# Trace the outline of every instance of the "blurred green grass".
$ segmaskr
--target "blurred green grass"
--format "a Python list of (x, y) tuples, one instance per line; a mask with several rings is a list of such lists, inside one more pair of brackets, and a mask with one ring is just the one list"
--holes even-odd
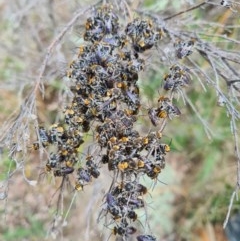
[(33, 218), (30, 218), (26, 221), (30, 224), (29, 227), (15, 227), (14, 229), (8, 228), (10, 229), (3, 230), (2, 234), (0, 237), (2, 236), (2, 240), (7, 241), (19, 241), (28, 240), (35, 241), (43, 239), (46, 235), (46, 232), (43, 227), (44, 227), (43, 223)]

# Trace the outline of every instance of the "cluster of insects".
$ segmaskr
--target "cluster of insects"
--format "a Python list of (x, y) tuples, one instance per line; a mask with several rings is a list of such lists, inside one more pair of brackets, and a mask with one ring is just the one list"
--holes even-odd
[[(75, 179), (75, 190), (81, 190), (95, 178), (99, 177), (102, 171), (101, 167), (106, 164), (109, 171), (114, 173), (113, 181), (105, 196), (105, 204), (99, 217), (109, 216), (111, 220), (110, 224), (114, 235), (120, 236), (125, 240), (137, 232), (135, 222), (139, 219), (136, 210), (145, 207), (144, 195), (148, 192), (148, 188), (140, 183), (140, 179), (144, 176), (156, 181), (161, 171), (165, 166), (165, 156), (170, 150), (170, 146), (162, 141), (162, 134), (160, 130), (151, 131), (143, 136), (134, 126), (137, 120), (141, 106), (140, 92), (138, 84), (138, 74), (145, 69), (145, 59), (139, 56), (145, 51), (157, 45), (162, 36), (161, 31), (155, 27), (153, 22), (149, 19), (145, 20), (138, 18), (127, 24), (125, 29), (121, 29), (118, 17), (109, 5), (104, 5), (95, 11), (94, 17), (87, 18), (84, 35), (85, 45), (80, 46), (78, 52), (68, 68), (67, 76), (71, 83), (70, 89), (73, 95), (72, 101), (64, 108), (64, 124), (53, 124), (48, 131), (41, 126), (38, 130), (39, 141), (32, 144), (35, 151), (41, 146), (47, 149), (50, 144), (55, 146), (55, 152), (50, 152), (45, 171), (52, 172), (56, 178), (60, 177), (65, 178), (72, 174)], [(159, 107), (148, 109), (148, 116), (153, 126), (157, 127), (160, 121), (167, 118), (171, 119), (181, 114), (179, 109), (173, 104), (170, 98), (161, 95), (158, 101)], [(175, 90), (182, 86), (188, 85), (190, 77), (186, 70), (177, 65), (171, 68), (169, 74), (164, 77), (164, 90)], [(95, 144), (100, 152), (88, 155), (82, 163), (79, 149), (84, 142), (83, 134), (88, 132), (93, 129)], [(184, 43), (180, 42), (176, 44), (177, 57), (182, 58), (190, 54), (193, 42)], [(157, 239), (153, 236), (146, 234), (136, 236), (138, 241), (153, 241)]]
[(163, 88), (168, 91), (170, 90), (173, 91), (177, 91), (183, 87), (187, 86), (189, 85), (191, 81), (191, 77), (189, 73), (188, 74), (188, 69), (185, 68), (178, 65), (173, 65), (170, 69), (170, 73), (166, 74), (164, 78), (164, 83)]
[(142, 20), (138, 18), (137, 18), (132, 21), (132, 22), (128, 24), (125, 31), (128, 36), (130, 37), (132, 44), (133, 49), (138, 52), (143, 52), (148, 49), (152, 48), (162, 37), (162, 30), (153, 29), (153, 24), (151, 20)]
[(47, 173), (53, 170), (54, 176), (65, 176), (74, 172), (74, 166), (78, 160), (78, 149), (81, 144), (84, 143), (82, 132), (76, 128), (72, 127), (66, 128), (62, 125), (58, 124), (54, 124), (47, 130), (43, 127), (39, 127), (38, 131), (39, 133), (39, 137), (40, 141), (33, 143), (33, 149), (38, 150), (41, 144), (45, 149), (50, 145), (57, 146), (57, 152), (49, 152), (49, 157), (45, 167)]

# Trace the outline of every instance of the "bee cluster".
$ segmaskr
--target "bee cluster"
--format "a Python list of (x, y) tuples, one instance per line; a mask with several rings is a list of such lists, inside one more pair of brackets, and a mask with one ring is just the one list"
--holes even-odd
[(170, 69), (170, 73), (165, 75), (164, 79), (164, 83), (163, 88), (168, 91), (170, 90), (173, 91), (177, 91), (183, 87), (187, 86), (190, 84), (191, 78), (187, 68), (179, 66), (180, 65), (173, 65)]
[[(53, 170), (54, 176), (61, 176), (63, 177), (74, 172), (74, 166), (78, 160), (78, 149), (80, 145), (84, 142), (82, 132), (76, 128), (72, 127), (66, 128), (62, 125), (58, 124), (55, 124), (50, 127), (49, 131), (42, 127), (39, 127), (39, 136), (41, 145), (45, 148), (51, 145), (57, 146), (57, 152), (50, 152), (48, 160), (46, 164), (46, 171), (49, 172)], [(32, 145), (35, 150), (39, 149), (39, 144), (40, 143), (36, 142)]]
[[(56, 147), (56, 151), (49, 154), (49, 158), (46, 165), (47, 172), (53, 171), (55, 176), (65, 178), (72, 174), (76, 181), (75, 190), (81, 190), (95, 178), (100, 177), (102, 165), (107, 165), (108, 169), (114, 174), (113, 181), (109, 190), (105, 197), (105, 205), (99, 217), (110, 215), (113, 234), (120, 236), (125, 240), (137, 231), (134, 222), (139, 219), (136, 210), (145, 207), (144, 196), (148, 191), (146, 187), (139, 182), (144, 175), (153, 180), (157, 180), (159, 174), (165, 166), (165, 156), (170, 150), (170, 145), (161, 142), (162, 131), (153, 131), (144, 136), (139, 133), (134, 127), (141, 107), (140, 93), (138, 83), (139, 72), (144, 70), (145, 60), (140, 54), (156, 45), (161, 38), (161, 31), (155, 27), (151, 20), (145, 20), (138, 18), (129, 23), (123, 31), (120, 27), (118, 16), (113, 12), (111, 6), (105, 5), (95, 11), (95, 15), (86, 20), (84, 38), (87, 44), (79, 47), (79, 52), (71, 63), (67, 75), (72, 85), (70, 89), (73, 94), (72, 102), (64, 108), (64, 124), (54, 124), (47, 132), (42, 126), (38, 130), (40, 141), (33, 144), (33, 149), (38, 149), (41, 144), (44, 148), (51, 144)], [(172, 102), (170, 98), (161, 96), (159, 100), (159, 107), (148, 109), (148, 117), (153, 125), (157, 126), (161, 120), (174, 117), (180, 115), (180, 111)], [(170, 69), (171, 73), (164, 78), (164, 90), (174, 90), (189, 83), (189, 75), (179, 66), (175, 66)], [(84, 141), (84, 133), (88, 133), (90, 129), (94, 131), (94, 136), (100, 153), (87, 155), (85, 163), (79, 162), (80, 156), (79, 150)], [(137, 241), (152, 241), (157, 240), (153, 235), (137, 235)], [(178, 49), (178, 55), (182, 57), (190, 54), (190, 46), (185, 51)]]

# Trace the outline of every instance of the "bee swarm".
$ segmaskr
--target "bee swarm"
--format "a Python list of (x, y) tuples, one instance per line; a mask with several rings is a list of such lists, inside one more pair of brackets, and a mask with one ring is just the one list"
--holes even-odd
[[(105, 198), (105, 206), (101, 213), (100, 217), (107, 215), (112, 219), (112, 230), (114, 235), (122, 236), (123, 241), (136, 232), (135, 222), (138, 218), (136, 210), (145, 207), (143, 197), (148, 191), (146, 187), (140, 183), (140, 178), (146, 176), (153, 180), (157, 180), (158, 176), (165, 167), (165, 156), (170, 150), (169, 145), (161, 142), (162, 131), (153, 131), (144, 136), (133, 128), (138, 118), (141, 107), (140, 94), (138, 83), (138, 74), (145, 69), (145, 62), (140, 54), (157, 45), (161, 38), (161, 32), (156, 28), (151, 20), (144, 20), (137, 18), (128, 24), (124, 30), (120, 28), (118, 16), (112, 10), (111, 6), (105, 5), (96, 10), (94, 16), (87, 19), (85, 26), (84, 39), (87, 43), (79, 48), (78, 56), (71, 63), (67, 75), (72, 84), (71, 89), (73, 96), (71, 103), (67, 105), (64, 111), (65, 124), (53, 124), (47, 132), (42, 126), (38, 129), (40, 140), (32, 145), (36, 151), (40, 145), (47, 149), (50, 144), (56, 147), (56, 152), (49, 153), (49, 159), (46, 164), (46, 171), (53, 171), (54, 176), (65, 178), (69, 175), (74, 175), (76, 180), (75, 190), (80, 191), (94, 179), (98, 178), (101, 173), (101, 166), (107, 165), (109, 171), (114, 173), (114, 180)], [(181, 114), (179, 109), (173, 104), (171, 98), (160, 96), (159, 101), (159, 107), (148, 109), (148, 116), (152, 124), (156, 126), (166, 118), (170, 119)], [(190, 77), (180, 66), (174, 66), (170, 69), (170, 73), (164, 77), (164, 90), (176, 91), (179, 87), (189, 85)], [(88, 133), (90, 129), (94, 129), (96, 144), (101, 151), (100, 155), (90, 155), (86, 157), (86, 162), (79, 167), (79, 148), (84, 142), (83, 134)], [(191, 49), (194, 42), (189, 41), (185, 45), (182, 41), (176, 44), (176, 54), (178, 58), (182, 58), (192, 53)], [(137, 235), (137, 241), (152, 241), (157, 240), (153, 235)]]

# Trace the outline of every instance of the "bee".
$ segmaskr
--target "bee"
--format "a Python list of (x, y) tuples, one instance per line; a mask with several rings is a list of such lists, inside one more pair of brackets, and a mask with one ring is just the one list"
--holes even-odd
[(158, 122), (159, 122), (157, 114), (156, 108), (150, 108), (148, 111), (148, 115), (152, 124), (155, 126), (157, 126)]
[(162, 110), (160, 109), (162, 108), (158, 109), (157, 117), (162, 118), (162, 119), (167, 118), (168, 114), (166, 110)]
[(167, 108), (167, 112), (169, 119), (173, 119), (171, 118), (181, 115), (181, 112), (177, 106), (173, 105), (172, 105)]
[(171, 74), (166, 75), (164, 77), (164, 82), (165, 80), (163, 87), (164, 89), (168, 91), (169, 90), (174, 89), (175, 82), (174, 79), (173, 79)]
[(32, 149), (34, 150), (38, 150), (40, 147), (38, 142), (34, 142), (32, 145)]
[(118, 205), (121, 207), (127, 204), (128, 200), (127, 197), (123, 196), (119, 196), (117, 199)]
[(100, 65), (96, 64), (95, 64), (91, 66), (90, 69), (91, 71), (90, 72), (95, 74), (96, 75), (101, 79), (107, 79), (105, 78), (109, 77), (108, 73), (105, 68)]
[(127, 143), (129, 140), (129, 138), (125, 136), (124, 136), (120, 138), (119, 141), (119, 142), (123, 143)]
[(39, 135), (41, 143), (43, 147), (47, 147), (50, 143), (49, 142), (49, 136), (47, 132), (44, 127), (39, 127)]
[(149, 143), (149, 139), (146, 135), (145, 137), (141, 137), (140, 140), (144, 146), (148, 144)]
[(137, 59), (130, 61), (128, 66), (128, 70), (131, 72), (135, 72), (138, 73), (138, 72), (143, 70), (145, 63), (146, 62), (142, 59)]
[(161, 171), (161, 167), (159, 165), (155, 165), (151, 164), (150, 169), (148, 168), (146, 172), (147, 176), (151, 178), (152, 179), (156, 179)]
[(159, 173), (157, 172), (153, 172), (155, 171), (151, 170), (147, 172), (147, 176), (151, 178), (152, 179), (156, 179), (157, 178)]
[(70, 144), (69, 142), (66, 146), (65, 144), (60, 146), (59, 150), (58, 154), (59, 152), (58, 159), (60, 154), (63, 158), (65, 158), (70, 154), (72, 150), (71, 145), (68, 144)]
[(58, 141), (62, 136), (64, 132), (64, 128), (58, 124), (54, 124), (50, 127), (49, 134), (49, 138), (51, 143), (58, 143)]
[(128, 217), (129, 218), (134, 221), (136, 221), (137, 217), (138, 217), (135, 211), (131, 210), (130, 210), (127, 215)]
[(121, 193), (122, 195), (123, 189), (123, 183), (122, 183), (118, 185), (117, 185), (112, 189), (111, 194), (112, 196), (116, 197), (120, 195)]
[(106, 135), (103, 134), (105, 133), (99, 133), (101, 134), (97, 134), (96, 138), (98, 142), (98, 144), (102, 147), (106, 147), (107, 145), (107, 139)]
[(114, 217), (116, 219), (120, 217), (121, 211), (120, 207), (119, 207), (115, 198), (112, 194), (108, 193), (107, 192), (106, 199), (107, 205), (107, 209)]
[(120, 146), (116, 144), (117, 145), (113, 145), (112, 148), (113, 151), (119, 151), (120, 150)]
[(133, 41), (136, 38), (137, 34), (137, 27), (140, 23), (141, 20), (139, 18), (135, 18), (133, 21), (133, 22), (128, 23), (125, 30), (126, 35), (128, 35)]
[(158, 35), (157, 35), (152, 32), (147, 38), (139, 40), (138, 42), (133, 44), (133, 47), (135, 51), (141, 53), (153, 47), (156, 41), (155, 39), (158, 39)]
[(168, 91), (169, 90), (174, 90), (172, 91), (178, 90), (179, 86), (180, 87), (188, 86), (191, 80), (191, 77), (187, 71), (188, 71), (188, 69), (180, 67), (181, 66), (175, 65), (170, 68), (171, 73), (165, 76), (164, 79), (164, 89)]
[(165, 157), (162, 155), (157, 155), (155, 158), (156, 162), (162, 170), (163, 169), (165, 168)]
[(56, 166), (60, 164), (59, 163), (64, 161), (67, 155), (66, 153), (66, 156), (62, 155), (62, 152), (59, 150), (58, 154), (56, 154), (52, 152), (50, 154), (49, 163), (52, 168), (58, 167)]
[(83, 37), (85, 41), (98, 42), (102, 39), (104, 32), (102, 31), (104, 31), (102, 27), (103, 24), (101, 20), (96, 18), (89, 18), (85, 26), (86, 32), (85, 32)]
[(192, 49), (194, 45), (195, 40), (184, 41), (178, 40), (180, 41), (177, 41), (174, 45), (176, 52), (176, 56), (180, 59), (184, 58), (184, 57), (188, 56), (193, 53)]
[(73, 167), (62, 167), (59, 169), (54, 171), (54, 176), (59, 176), (57, 177), (64, 176), (65, 176), (69, 174), (73, 173), (74, 169)]
[(116, 159), (111, 159), (113, 158), (109, 159), (108, 166), (109, 171), (115, 170), (118, 166), (119, 161)]
[(228, 0), (222, 0), (220, 4), (223, 6), (228, 7), (232, 6), (231, 5)]
[(123, 42), (119, 35), (114, 35), (110, 37), (108, 36), (103, 37), (102, 41), (106, 43), (115, 47), (120, 47), (123, 43)]
[(138, 168), (143, 168), (145, 166), (145, 162), (143, 160), (139, 159), (137, 164)]
[(117, 33), (117, 30), (119, 26), (118, 17), (112, 13), (110, 14), (112, 15), (106, 15), (109, 17), (105, 17), (105, 28), (106, 34), (110, 33), (113, 34)]
[(74, 75), (71, 77), (76, 77), (74, 78), (78, 77), (78, 76), (81, 72), (81, 70), (84, 70), (87, 64), (86, 60), (85, 60), (81, 58), (82, 59), (78, 59), (72, 60), (72, 61), (69, 66), (72, 70), (71, 74)]
[(83, 45), (79, 46), (78, 58), (83, 57), (82, 55), (87, 54), (85, 53), (90, 53), (90, 46), (81, 46)]
[(87, 159), (86, 165), (89, 172), (94, 178), (98, 178), (99, 177), (100, 173), (97, 166), (93, 161), (92, 159)]
[(160, 138), (161, 140), (162, 135), (161, 131), (156, 131), (154, 132), (150, 132), (147, 137), (148, 137), (148, 141), (149, 145), (148, 146), (153, 144), (156, 143)]
[(138, 198), (136, 199), (130, 199), (128, 202), (130, 208), (134, 209), (138, 209), (144, 207), (144, 203), (142, 199)]
[(154, 132), (154, 134), (155, 135), (157, 139), (161, 139), (163, 135), (161, 131), (158, 131)]
[(125, 116), (120, 119), (120, 120), (122, 124), (123, 124), (125, 128), (132, 128), (134, 120), (135, 119), (133, 119), (130, 117)]
[(146, 187), (143, 185), (139, 183), (134, 186), (134, 191), (141, 193), (143, 195), (145, 195), (147, 192), (148, 191)]
[(45, 167), (45, 171), (49, 173), (52, 169), (51, 165), (48, 163), (47, 163)]
[(115, 235), (119, 234), (118, 235), (122, 236), (126, 236), (134, 234), (137, 230), (136, 228), (131, 226), (130, 227), (126, 226), (128, 227), (121, 227), (121, 226), (119, 227), (115, 226), (113, 230), (113, 234)]
[(108, 206), (108, 210), (113, 216), (115, 220), (120, 218), (121, 216), (121, 211), (119, 206)]
[(160, 148), (163, 154), (167, 154), (165, 153), (168, 152), (171, 150), (169, 145), (165, 144), (160, 144)]
[(228, 8), (234, 12), (236, 12), (238, 11), (234, 9), (237, 8), (239, 9), (240, 7), (240, 3), (238, 3), (234, 1), (226, 0), (222, 0), (220, 4), (225, 7)]
[(129, 51), (122, 51), (124, 50), (118, 52), (120, 59), (124, 60), (125, 62), (125, 60), (130, 61), (131, 61), (132, 57), (132, 53)]
[(169, 117), (167, 118), (171, 119), (176, 116), (179, 116), (181, 113), (177, 106), (173, 105), (168, 97), (160, 96), (158, 102), (162, 105), (154, 111), (156, 111), (156, 116), (160, 118), (164, 118)]
[(137, 239), (137, 241), (156, 241), (156, 238), (154, 236), (150, 235), (140, 235), (136, 237)]
[(84, 143), (83, 136), (80, 134), (76, 134), (75, 132), (75, 134), (70, 142), (72, 147), (75, 149), (78, 149), (80, 146), (81, 145)]
[(167, 103), (171, 102), (169, 98), (164, 96), (160, 96), (158, 100), (159, 103)]
[(140, 107), (139, 92), (139, 90), (137, 86), (134, 87), (136, 87), (133, 91), (127, 90), (125, 91), (126, 97), (125, 96), (126, 100), (126, 101), (129, 106), (133, 106), (133, 110), (136, 105), (136, 108)]
[(110, 148), (112, 148), (114, 144), (118, 143), (117, 142), (117, 138), (114, 136), (110, 138), (108, 142), (109, 149)]
[(125, 172), (125, 168), (126, 170), (129, 166), (128, 162), (126, 161), (122, 161), (124, 162), (119, 162), (118, 165), (118, 169), (123, 172), (124, 170)]
[(161, 170), (160, 166), (156, 165), (153, 167), (153, 172), (157, 174), (158, 174), (162, 171)]
[(94, 178), (98, 178), (100, 175), (100, 173), (98, 169), (96, 168), (92, 168), (90, 169), (90, 173)]
[(90, 129), (90, 122), (88, 120), (84, 120), (82, 123), (82, 131), (84, 132), (88, 132)]
[[(102, 148), (107, 146), (107, 142), (108, 144), (107, 139), (107, 138), (105, 134), (103, 133), (98, 134), (96, 135), (96, 139), (98, 143)], [(103, 159), (103, 161), (105, 160), (107, 159)], [(107, 163), (106, 161), (105, 163)]]
[(111, 45), (105, 44), (101, 44), (97, 43), (93, 46), (96, 58), (98, 64), (100, 65), (107, 62), (110, 62), (112, 54), (113, 48)]
[(85, 169), (80, 167), (79, 169), (78, 167), (77, 174), (78, 183), (83, 186), (85, 183), (89, 183), (91, 180), (91, 173), (90, 175), (89, 170)]
[(71, 120), (73, 117), (75, 113), (75, 112), (71, 107), (67, 107), (64, 111), (66, 125), (67, 123), (68, 125), (71, 124)]
[(83, 190), (83, 185), (79, 184), (81, 183), (76, 182), (75, 186), (75, 190), (78, 191)]
[[(141, 49), (144, 51), (146, 46), (145, 43), (144, 39), (140, 39), (137, 43), (137, 44), (140, 48)], [(139, 52), (138, 50), (137, 52)], [(147, 36), (146, 35), (146, 37), (147, 37)]]
[(87, 20), (87, 23), (86, 21), (85, 26), (86, 30), (88, 30), (92, 28), (94, 23), (94, 19), (91, 17), (90, 16)]
[(123, 236), (125, 234), (125, 230), (121, 227), (119, 227), (115, 226), (113, 229), (113, 234), (115, 235), (119, 234), (117, 235)]
[(130, 182), (128, 182), (124, 185), (124, 189), (128, 192), (132, 190), (133, 190), (134, 186), (134, 184)]
[(111, 96), (115, 99), (118, 99), (121, 95), (121, 90), (120, 92), (119, 88), (112, 88), (110, 94), (111, 92)]
[(132, 158), (128, 160), (128, 168), (131, 170), (137, 169), (137, 164), (133, 158)]
[(113, 195), (109, 193), (107, 193), (106, 197), (106, 201), (109, 207), (110, 206), (115, 206), (116, 205), (116, 201)]
[(66, 160), (65, 163), (66, 167), (73, 167), (75, 163), (76, 165), (77, 161), (76, 157), (73, 157), (73, 158)]

